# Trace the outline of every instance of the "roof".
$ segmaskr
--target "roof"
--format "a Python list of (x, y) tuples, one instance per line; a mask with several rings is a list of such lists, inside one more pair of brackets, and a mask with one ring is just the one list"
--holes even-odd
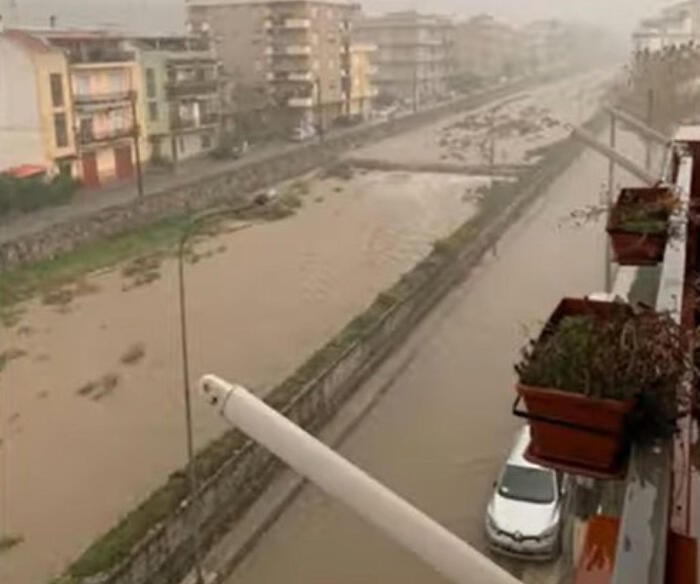
[(27, 51), (33, 53), (49, 53), (55, 50), (43, 39), (24, 30), (14, 29), (9, 29), (0, 34), (0, 37), (3, 37), (11, 41), (20, 46)]
[(673, 139), (678, 142), (700, 142), (700, 125), (682, 125), (677, 131)]
[(12, 167), (2, 173), (19, 179), (31, 177), (46, 173), (46, 167), (40, 165), (26, 164)]

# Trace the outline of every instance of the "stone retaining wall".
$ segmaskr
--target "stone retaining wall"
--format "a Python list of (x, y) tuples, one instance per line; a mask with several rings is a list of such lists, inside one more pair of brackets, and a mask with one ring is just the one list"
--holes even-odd
[[(544, 190), (549, 183), (566, 170), (584, 148), (570, 138), (553, 148), (542, 163), (529, 176), (526, 184), (520, 185), (507, 206), (488, 220), (477, 235), (439, 264), (437, 272), (433, 273), (403, 299), (389, 307), (359, 339), (349, 345), (333, 362), (323, 365), (315, 376), (287, 399), (279, 409), (283, 414), (313, 434), (329, 421), (358, 386), (398, 344), (403, 341), (423, 316), (457, 283), (475, 266), (506, 230)], [(238, 450), (200, 487), (199, 510), (205, 547), (210, 546), (227, 527), (248, 508), (283, 467), (276, 458), (247, 439)], [(170, 584), (182, 578), (192, 567), (190, 528), (195, 508), (184, 501), (175, 513), (153, 528), (119, 565), (108, 571), (82, 579), (66, 576), (65, 582), (124, 584)], [(591, 128), (597, 128), (601, 121), (600, 116), (592, 122)]]
[(414, 114), (377, 124), (362, 126), (336, 135), (330, 134), (323, 144), (303, 145), (289, 151), (239, 165), (235, 169), (223, 170), (174, 188), (151, 194), (143, 198), (106, 208), (87, 216), (77, 217), (0, 245), (0, 270), (39, 260), (50, 259), (87, 243), (193, 211), (241, 199), (253, 192), (305, 173), (333, 161), (341, 154), (351, 148), (364, 143), (377, 141), (436, 121), (445, 116), (482, 105), (547, 80), (547, 76), (536, 79), (526, 80), (469, 95)]

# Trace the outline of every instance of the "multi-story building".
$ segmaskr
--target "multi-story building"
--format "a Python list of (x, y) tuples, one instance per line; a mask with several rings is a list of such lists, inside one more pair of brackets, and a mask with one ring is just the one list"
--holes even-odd
[(366, 119), (371, 115), (374, 100), (378, 93), (373, 81), (378, 69), (373, 60), (377, 47), (371, 44), (358, 42), (351, 45), (350, 50), (350, 75), (351, 79), (350, 96), (350, 116)]
[(523, 44), (522, 37), (517, 30), (506, 24), (498, 21), (491, 16), (484, 14), (475, 17), (455, 25), (455, 42), (454, 46), (455, 78), (462, 79), (479, 78), (483, 80), (495, 79), (505, 75), (510, 75), (515, 72), (522, 55)]
[(380, 16), (364, 18), (358, 26), (358, 36), (363, 40), (377, 45), (378, 49), (376, 61), (379, 69), (375, 82), (380, 93), (385, 96), (409, 101), (417, 105), (427, 100), (431, 100), (447, 93), (449, 80), (453, 71), (453, 26), (448, 18), (435, 15), (425, 15), (412, 11), (391, 13)]
[(32, 36), (62, 51), (67, 61), (70, 80), (70, 94), (75, 122), (74, 126), (68, 126), (75, 132), (78, 154), (77, 176), (89, 187), (95, 187), (114, 180), (127, 180), (133, 178), (138, 155), (149, 156), (148, 143), (140, 127), (143, 114), (139, 98), (141, 83), (138, 65), (133, 51), (125, 50), (123, 38), (99, 31), (67, 30), (50, 29), (31, 32)]
[(58, 170), (68, 173), (72, 172), (76, 154), (76, 142), (72, 129), (74, 122), (69, 81), (68, 63), (63, 52), (53, 47), (42, 39), (18, 30), (0, 31), (0, 172), (15, 166), (32, 165), (43, 167), (48, 173)]
[(657, 16), (643, 21), (633, 35), (633, 41), (635, 52), (656, 52), (672, 46), (678, 46), (698, 41), (700, 37), (700, 3), (696, 0), (685, 0), (662, 9)]
[(145, 115), (143, 126), (149, 141), (152, 161), (175, 164), (179, 161), (207, 152), (216, 146), (221, 120), (221, 87), (220, 64), (208, 39), (202, 37), (176, 36), (157, 37), (132, 38), (128, 44), (135, 49), (141, 72), (141, 87), (140, 101)]
[(537, 73), (559, 69), (565, 66), (571, 55), (570, 36), (570, 29), (560, 21), (554, 20), (540, 20), (531, 23), (523, 29), (524, 51), (526, 66), (529, 73)]
[(326, 127), (340, 116), (349, 115), (352, 97), (350, 72), (352, 19), (359, 7), (345, 0), (187, 0), (188, 17), (193, 32), (212, 34), (226, 74), (233, 80), (231, 101), (242, 115), (249, 110), (266, 109), (268, 123), (277, 126), (282, 133), (301, 123), (315, 123)]

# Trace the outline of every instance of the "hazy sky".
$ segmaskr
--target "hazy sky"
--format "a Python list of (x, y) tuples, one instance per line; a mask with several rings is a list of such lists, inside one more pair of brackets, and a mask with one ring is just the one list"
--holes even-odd
[[(409, 8), (425, 12), (441, 12), (464, 16), (481, 12), (489, 12), (500, 18), (515, 23), (541, 18), (552, 17), (584, 20), (601, 25), (607, 23), (610, 28), (627, 34), (640, 19), (662, 6), (670, 4), (671, 0), (361, 0), (365, 9), (372, 12)], [(161, 31), (175, 30), (184, 20), (184, 0), (16, 0), (22, 20), (34, 23), (43, 22), (48, 14), (55, 13), (67, 24), (82, 24), (123, 25), (127, 23), (152, 30), (157, 27)], [(7, 3), (12, 0), (0, 0), (0, 5)]]

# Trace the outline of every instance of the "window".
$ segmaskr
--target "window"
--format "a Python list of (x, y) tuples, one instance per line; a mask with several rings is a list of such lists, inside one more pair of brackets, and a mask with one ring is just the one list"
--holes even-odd
[(499, 485), (499, 494), (504, 497), (515, 500), (543, 504), (549, 504), (555, 500), (555, 487), (554, 475), (549, 471), (535, 468), (507, 465), (504, 472)]
[(204, 133), (201, 137), (201, 148), (204, 150), (209, 149), (211, 146), (211, 139), (210, 135)]
[(147, 97), (152, 98), (156, 97), (157, 92), (156, 83), (155, 71), (151, 68), (146, 68), (146, 83)]
[(64, 106), (64, 102), (63, 81), (62, 75), (57, 73), (50, 73), (50, 87), (51, 91), (52, 103), (54, 108), (60, 108)]
[(121, 71), (114, 71), (109, 73), (109, 80), (110, 90), (115, 93), (121, 92), (126, 90), (126, 86), (124, 73)]
[(184, 153), (185, 151), (185, 145), (184, 140), (181, 136), (178, 140), (178, 144), (180, 153)]
[(159, 116), (158, 111), (158, 106), (157, 102), (149, 102), (148, 106), (149, 110), (149, 120), (152, 121), (157, 121)]
[(68, 146), (68, 135), (67, 130), (66, 115), (62, 113), (54, 114), (54, 124), (55, 140), (57, 148), (64, 148)]
[(88, 75), (83, 75), (76, 76), (76, 94), (79, 96), (84, 96), (90, 94), (90, 79)]

